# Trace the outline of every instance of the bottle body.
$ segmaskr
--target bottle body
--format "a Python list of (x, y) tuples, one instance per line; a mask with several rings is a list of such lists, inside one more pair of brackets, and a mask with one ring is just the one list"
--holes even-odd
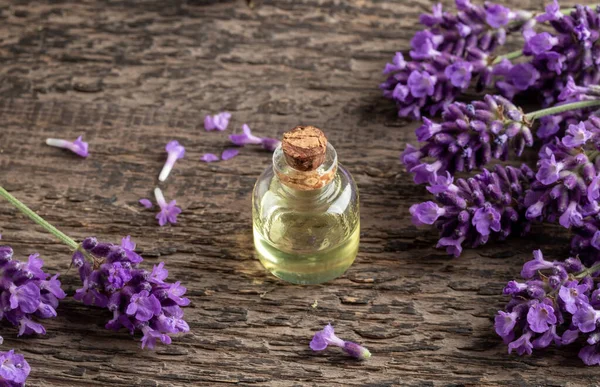
[(266, 269), (276, 276), (289, 282), (300, 284), (314, 284), (326, 282), (340, 276), (351, 266), (358, 252), (360, 233), (360, 221), (358, 191), (355, 183), (349, 172), (337, 163), (337, 157), (333, 158), (332, 165), (324, 166), (332, 173), (329, 181), (321, 187), (313, 190), (298, 190), (285, 183), (286, 179), (277, 171), (278, 153), (276, 149), (274, 156), (275, 168), (269, 168), (258, 178), (253, 195), (253, 230), (256, 255)]

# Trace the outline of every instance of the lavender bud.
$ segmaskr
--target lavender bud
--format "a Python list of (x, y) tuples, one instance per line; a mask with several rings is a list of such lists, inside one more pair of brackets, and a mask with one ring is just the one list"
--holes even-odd
[(8, 262), (12, 260), (13, 254), (13, 249), (9, 246), (0, 246), (0, 264)]
[(82, 242), (82, 246), (85, 250), (90, 251), (99, 243), (95, 237), (86, 237)]
[(107, 257), (110, 252), (113, 245), (112, 244), (104, 243), (98, 243), (96, 246), (91, 249), (91, 253), (95, 256), (100, 258), (104, 258)]

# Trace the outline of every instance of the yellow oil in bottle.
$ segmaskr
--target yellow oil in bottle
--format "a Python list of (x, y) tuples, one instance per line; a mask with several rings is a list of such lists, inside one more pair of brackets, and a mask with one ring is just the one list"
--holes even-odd
[(327, 214), (313, 214), (313, 215), (289, 213), (274, 217), (270, 224), (263, 225), (254, 223), (254, 242), (257, 255), (263, 266), (276, 276), (289, 282), (300, 284), (315, 284), (325, 282), (341, 276), (353, 263), (358, 252), (360, 233), (359, 219), (353, 219), (351, 214), (347, 217), (327, 216)]

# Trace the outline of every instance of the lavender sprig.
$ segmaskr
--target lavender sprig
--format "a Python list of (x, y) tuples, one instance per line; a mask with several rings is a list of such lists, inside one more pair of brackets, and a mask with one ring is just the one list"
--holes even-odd
[(600, 80), (600, 47), (597, 43), (600, 38), (600, 8), (578, 5), (568, 14), (561, 13), (557, 2), (555, 0), (537, 20), (543, 22), (549, 22), (553, 29), (552, 33), (546, 32), (537, 33), (531, 30), (526, 30), (524, 34), (525, 42), (522, 53), (528, 57), (528, 62), (515, 65), (519, 71), (508, 69), (503, 80), (499, 80), (495, 85), (509, 98), (517, 93), (528, 90), (542, 96), (543, 102), (546, 106), (552, 105), (558, 101), (560, 93), (564, 90), (571, 76), (579, 86), (596, 85)]
[[(414, 174), (414, 179), (417, 184), (425, 183), (446, 172), (467, 171), (483, 167), (493, 159), (505, 160), (508, 156), (511, 146), (519, 156), (525, 147), (534, 145), (531, 130), (531, 123), (519, 108), (501, 96), (486, 95), (482, 101), (475, 101), (470, 104), (455, 102), (444, 109), (442, 124), (435, 123), (426, 118), (423, 119), (423, 125), (416, 130), (418, 141), (424, 143), (420, 150), (408, 145), (401, 157), (408, 170)], [(436, 160), (432, 163), (425, 163), (422, 159), (430, 156)]]
[[(154, 266), (150, 272), (138, 267), (144, 259), (134, 251), (136, 246), (127, 235), (122, 241), (120, 246), (99, 242), (93, 237), (86, 238), (82, 243), (83, 251), (76, 251), (71, 261), (78, 270), (83, 287), (77, 290), (74, 298), (86, 304), (109, 309), (113, 314), (113, 319), (106, 324), (106, 328), (117, 331), (121, 328), (127, 328), (132, 335), (137, 331), (142, 333), (142, 348), (153, 349), (158, 341), (164, 344), (171, 344), (170, 334), (189, 332), (189, 326), (183, 318), (183, 311), (180, 307), (189, 305), (190, 301), (183, 297), (187, 289), (179, 282), (171, 283), (166, 281), (169, 272), (164, 267), (164, 262)], [(86, 256), (92, 256), (92, 261), (87, 260)]]
[(497, 165), (492, 173), (487, 170), (468, 179), (458, 179), (455, 185), (450, 173), (446, 177), (440, 176), (426, 188), (434, 195), (435, 201), (428, 201), (411, 206), (410, 211), (414, 225), (435, 225), (440, 231), (440, 238), (436, 247), (445, 247), (447, 252), (457, 257), (462, 253), (463, 244), (473, 247), (485, 244), (490, 238), (503, 239), (512, 234), (525, 233), (529, 230), (529, 223), (524, 215), (526, 209), (522, 203), (525, 191), (535, 175), (525, 164), (519, 169)]
[(505, 311), (499, 311), (495, 318), (495, 330), (508, 346), (508, 353), (515, 351), (518, 355), (531, 354), (533, 350), (547, 347), (553, 343), (558, 346), (572, 344), (579, 338), (584, 338), (585, 342), (578, 355), (586, 365), (600, 365), (600, 331), (597, 324), (600, 319), (600, 289), (596, 287), (600, 273), (600, 264), (585, 267), (578, 258), (570, 258), (562, 262), (544, 260), (541, 250), (537, 250), (533, 253), (534, 259), (524, 264), (521, 275), (525, 282), (510, 281), (504, 289), (504, 294), (511, 297)]
[[(576, 110), (600, 106), (600, 100), (596, 99), (576, 101), (524, 114), (522, 110), (504, 97), (486, 95), (482, 101), (475, 101), (470, 104), (455, 102), (446, 107), (442, 116), (443, 122), (438, 124), (426, 118), (423, 119), (423, 125), (416, 130), (417, 140), (424, 143), (420, 149), (408, 145), (400, 157), (410, 172), (414, 174), (414, 181), (418, 184), (425, 183), (446, 172), (467, 171), (482, 168), (493, 159), (505, 160), (508, 156), (510, 148), (514, 149), (516, 156), (520, 156), (526, 146), (530, 147), (534, 143), (532, 132), (534, 121), (540, 118)], [(435, 159), (430, 164), (422, 160), (429, 157)]]
[(0, 321), (4, 318), (19, 329), (18, 336), (36, 333), (45, 334), (45, 327), (34, 320), (57, 317), (56, 310), (60, 299), (65, 298), (65, 294), (61, 287), (61, 283), (58, 279), (58, 274), (51, 276), (42, 270), (43, 260), (39, 258), (39, 254), (30, 255), (27, 262), (13, 260), (13, 249), (9, 246), (0, 246)]
[(491, 84), (494, 66), (499, 61), (491, 54), (505, 43), (507, 30), (521, 27), (531, 20), (531, 13), (523, 11), (513, 11), (499, 4), (487, 3), (483, 6), (475, 6), (467, 0), (456, 0), (458, 12), (454, 14), (443, 12), (441, 4), (433, 6), (433, 13), (421, 15), (420, 22), (426, 26), (424, 30), (417, 32), (411, 41), (410, 61), (406, 61), (402, 53), (397, 52), (392, 62), (387, 64), (383, 72), (389, 76), (380, 86), (385, 97), (392, 99), (396, 102), (399, 116), (419, 119), (423, 113), (434, 115), (453, 102), (457, 95), (468, 88), (472, 79), (478, 78), (479, 89)]
[[(20, 211), (75, 251), (72, 258), (72, 263), (78, 270), (83, 287), (77, 290), (75, 298), (89, 305), (94, 305), (107, 308), (113, 312), (113, 319), (106, 324), (107, 328), (117, 330), (122, 327), (129, 329), (132, 334), (138, 331), (143, 332), (142, 347), (154, 348), (158, 340), (167, 345), (171, 342), (170, 334), (189, 331), (189, 326), (183, 319), (183, 313), (181, 306), (189, 305), (189, 300), (183, 297), (187, 289), (180, 282), (170, 283), (165, 281), (168, 274), (163, 262), (156, 266), (150, 272), (137, 267), (144, 260), (135, 251), (135, 245), (129, 237), (123, 238), (120, 246), (99, 242), (94, 238), (86, 238), (81, 245), (43, 219), (0, 186), (0, 195), (12, 204)], [(38, 263), (32, 267), (38, 268)]]

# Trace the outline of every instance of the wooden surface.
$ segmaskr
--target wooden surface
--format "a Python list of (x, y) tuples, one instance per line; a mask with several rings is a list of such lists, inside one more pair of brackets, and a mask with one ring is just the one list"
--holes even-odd
[[(407, 214), (408, 206), (423, 199), (427, 191), (413, 185), (397, 159), (406, 142), (413, 142), (416, 124), (397, 119), (393, 105), (380, 96), (381, 69), (397, 49), (408, 49), (408, 39), (418, 29), (417, 16), (431, 6), (428, 0), (333, 1), (297, 0), (245, 1), (119, 0), (0, 1), (0, 183), (63, 231), (79, 240), (91, 234), (116, 243), (130, 233), (149, 265), (166, 260), (171, 276), (187, 285), (192, 305), (185, 311), (192, 333), (174, 339), (173, 345), (142, 352), (137, 338), (104, 330), (109, 312), (84, 306), (70, 297), (79, 284), (74, 271), (68, 272), (69, 250), (4, 202), (0, 202), (0, 232), (19, 258), (39, 251), (51, 272), (60, 271), (69, 297), (59, 305), (59, 318), (45, 321), (48, 335), (17, 338), (13, 327), (1, 325), (6, 347), (23, 352), (32, 367), (30, 386), (40, 386), (329, 385), (588, 385), (597, 383), (600, 369), (583, 367), (575, 348), (540, 351), (529, 357), (510, 356), (493, 329), (493, 315), (507, 302), (500, 292), (507, 281), (517, 275), (533, 249), (541, 247), (550, 258), (566, 258), (569, 236), (558, 229), (536, 229), (528, 239), (513, 239), (468, 252), (456, 260), (433, 248), (437, 238), (434, 230), (415, 230)], [(223, 110), (233, 112), (230, 131), (247, 122), (258, 135), (278, 136), (294, 126), (312, 124), (324, 129), (343, 163), (353, 172), (361, 191), (362, 228), (359, 258), (344, 277), (322, 286), (303, 287), (286, 284), (269, 275), (252, 256), (250, 196), (256, 176), (270, 164), (270, 154), (257, 149), (243, 148), (239, 157), (227, 162), (207, 164), (198, 161), (204, 152), (218, 152), (227, 146), (226, 134), (203, 131), (203, 116)], [(159, 228), (152, 212), (141, 209), (136, 200), (150, 196), (165, 158), (164, 145), (173, 138), (187, 146), (186, 158), (179, 161), (163, 188), (167, 199), (175, 198), (184, 210), (177, 226)], [(355, 362), (334, 349), (316, 355), (307, 347), (313, 333), (331, 321), (341, 337), (363, 343), (374, 355), (368, 362)], [(85, 160), (43, 144), (46, 137), (74, 138), (82, 133), (90, 145), (91, 156)], [(505, 3), (540, 9), (542, 1), (509, 1)]]

